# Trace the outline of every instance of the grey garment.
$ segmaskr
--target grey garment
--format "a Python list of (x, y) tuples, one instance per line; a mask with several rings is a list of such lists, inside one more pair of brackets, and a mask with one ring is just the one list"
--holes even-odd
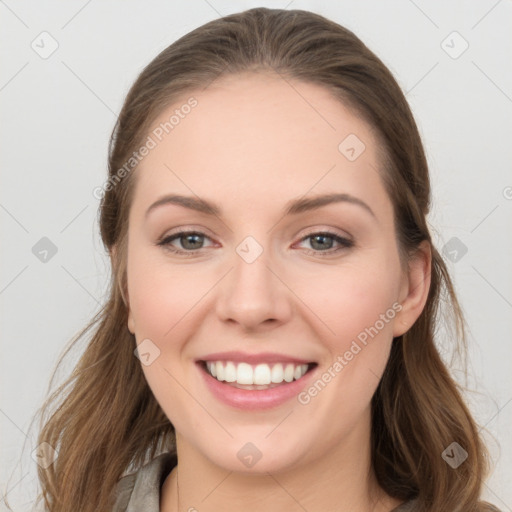
[[(158, 456), (137, 471), (121, 478), (116, 489), (116, 500), (112, 512), (160, 512), (160, 497), (161, 487), (166, 478), (177, 463), (176, 455), (171, 453), (165, 453)], [(390, 512), (414, 512), (414, 502), (410, 501), (399, 506)]]
[(416, 509), (416, 500), (412, 500), (404, 503), (393, 509), (391, 512), (414, 512)]
[(115, 496), (116, 500), (112, 512), (160, 512), (160, 496), (161, 488), (166, 478), (177, 463), (177, 458), (176, 454), (168, 453), (163, 453), (152, 460), (137, 471), (121, 478), (118, 483)]

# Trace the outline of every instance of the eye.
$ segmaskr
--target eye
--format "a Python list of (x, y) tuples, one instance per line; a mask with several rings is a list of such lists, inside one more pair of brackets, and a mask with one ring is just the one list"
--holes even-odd
[(308, 250), (306, 253), (323, 256), (331, 255), (340, 251), (354, 246), (354, 242), (337, 234), (326, 231), (312, 233), (301, 239), (300, 243), (308, 241), (312, 250)]
[[(181, 231), (166, 237), (159, 241), (157, 245), (165, 247), (168, 250), (174, 253), (189, 255), (192, 255), (199, 250), (204, 248), (204, 244), (205, 240), (211, 240), (208, 236), (201, 232), (197, 231)], [(176, 242), (180, 243), (181, 248), (176, 247), (174, 244)]]

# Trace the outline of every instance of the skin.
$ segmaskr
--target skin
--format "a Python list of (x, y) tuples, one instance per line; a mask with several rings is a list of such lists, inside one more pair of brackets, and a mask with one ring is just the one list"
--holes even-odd
[[(428, 296), (431, 254), (426, 244), (403, 270), (399, 260), (392, 206), (379, 175), (378, 144), (370, 126), (318, 85), (283, 80), (278, 75), (247, 73), (217, 80), (206, 89), (193, 94), (199, 104), (143, 159), (137, 170), (137, 180), (129, 218), (127, 276), (129, 308), (128, 326), (138, 343), (148, 338), (161, 350), (158, 359), (142, 368), (155, 397), (176, 429), (179, 463), (162, 485), (160, 511), (177, 512), (177, 479), (178, 471), (180, 512), (194, 507), (200, 511), (321, 511), (326, 510), (389, 511), (401, 503), (387, 495), (377, 484), (370, 464), (370, 402), (386, 364), (393, 338), (406, 332), (420, 315)], [(321, 372), (328, 369), (366, 327), (372, 326), (396, 302), (403, 308), (306, 406), (293, 399), (278, 408), (249, 412), (231, 408), (212, 396), (194, 362), (197, 357), (223, 350), (280, 352), (318, 362)], [(293, 199), (331, 192), (350, 193), (371, 207), (374, 217), (361, 206), (340, 202), (295, 215), (282, 216), (286, 203)], [(217, 203), (222, 209), (220, 218), (169, 204), (154, 209), (146, 218), (145, 213), (151, 204), (167, 193), (195, 196)], [(199, 230), (207, 236), (192, 257), (174, 254), (156, 242), (179, 228)], [(354, 241), (354, 247), (342, 248), (334, 239), (327, 239), (329, 255), (324, 257), (311, 235), (326, 229)], [(263, 253), (250, 265), (236, 253), (236, 247), (249, 235), (263, 247)], [(348, 134), (355, 134), (367, 147), (352, 163), (337, 148)], [(244, 467), (236, 453), (248, 442), (255, 444), (263, 456), (252, 468)], [(164, 122), (190, 95), (163, 112), (154, 125)], [(170, 246), (187, 251), (187, 240), (176, 238)]]

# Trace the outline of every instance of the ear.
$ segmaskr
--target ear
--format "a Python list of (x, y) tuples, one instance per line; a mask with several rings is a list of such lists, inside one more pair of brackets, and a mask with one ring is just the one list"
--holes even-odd
[(399, 302), (402, 306), (402, 308), (395, 318), (393, 337), (399, 337), (410, 329), (420, 315), (423, 310), (427, 300), (430, 288), (431, 276), (431, 260), (432, 256), (430, 243), (424, 240), (420, 245), (416, 253), (411, 258), (408, 263), (408, 270), (403, 276), (400, 291)]
[(127, 323), (130, 333), (134, 335), (135, 333), (135, 324), (132, 313), (130, 308), (128, 306), (128, 319)]
[[(133, 317), (129, 303), (129, 299), (128, 290), (120, 290), (121, 294), (126, 305), (128, 313), (128, 320), (127, 322), (128, 328), (131, 334), (135, 334), (135, 325)], [(116, 259), (118, 257), (117, 250), (117, 246), (115, 245), (109, 250), (112, 264), (112, 268), (117, 268)]]

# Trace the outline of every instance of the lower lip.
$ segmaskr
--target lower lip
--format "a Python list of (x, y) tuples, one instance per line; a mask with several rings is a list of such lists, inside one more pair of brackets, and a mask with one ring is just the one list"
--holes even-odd
[(283, 404), (295, 397), (303, 390), (310, 380), (317, 367), (310, 370), (303, 376), (299, 379), (276, 387), (262, 390), (248, 390), (236, 388), (218, 380), (210, 375), (199, 361), (197, 365), (209, 389), (216, 398), (229, 406), (245, 410), (257, 410), (273, 408)]

